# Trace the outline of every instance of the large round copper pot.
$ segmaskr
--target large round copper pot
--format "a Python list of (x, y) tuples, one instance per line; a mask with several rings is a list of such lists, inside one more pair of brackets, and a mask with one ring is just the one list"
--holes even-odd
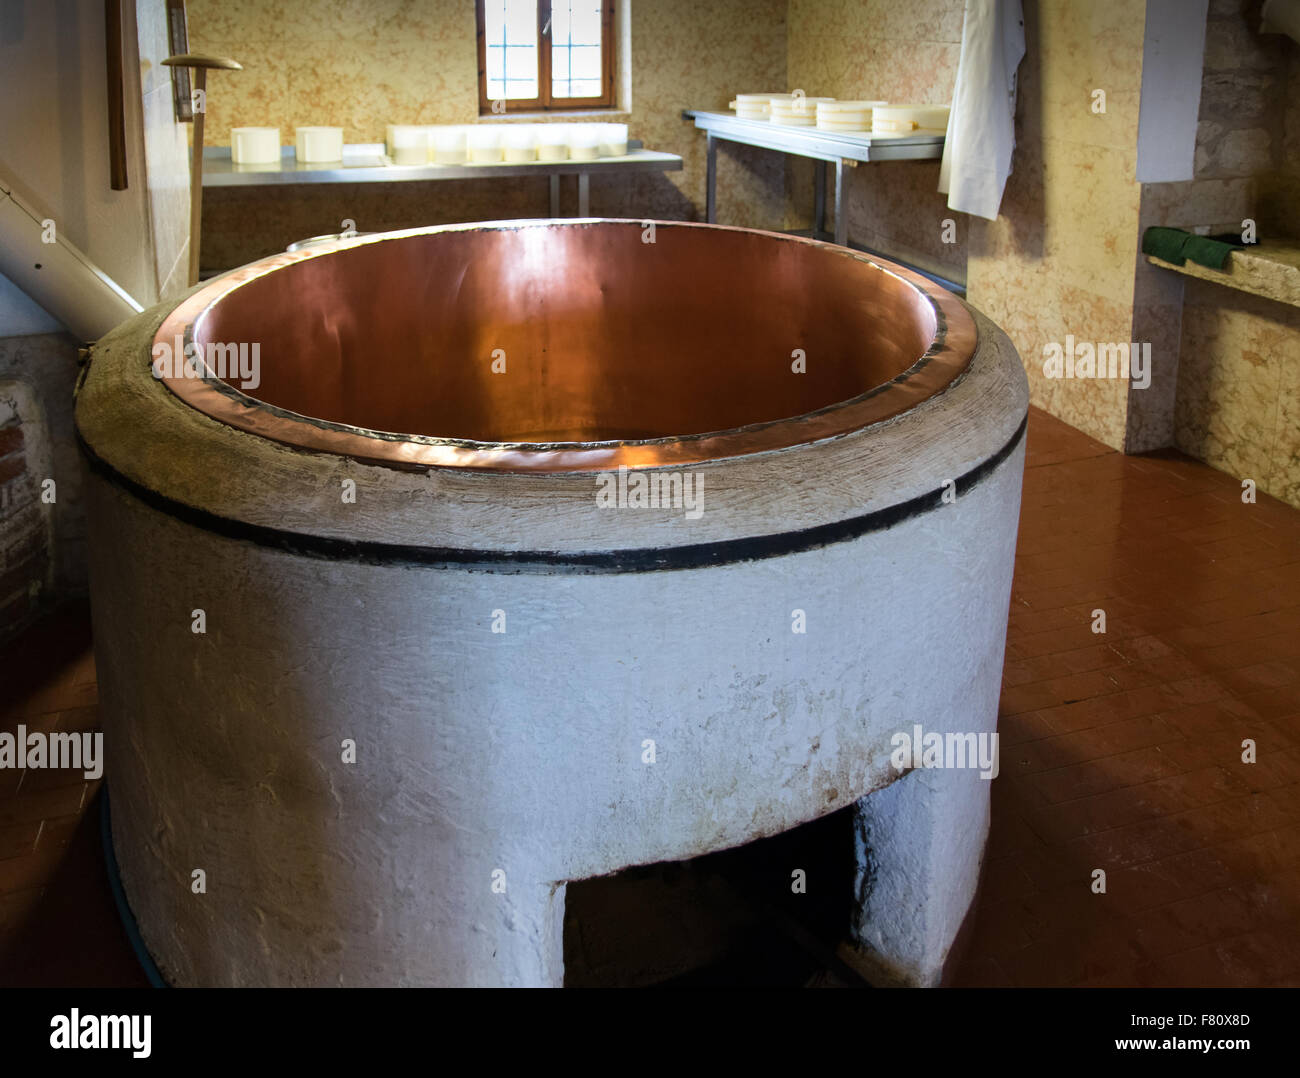
[[(842, 248), (731, 228), (602, 222), (450, 227), (333, 243), (264, 260), (200, 288), (165, 320), (156, 340), (239, 341), (257, 326), (264, 372), (260, 386), (240, 395), (224, 382), (169, 377), (166, 384), (195, 407), (233, 426), (290, 444), (386, 461), (500, 470), (572, 470), (685, 463), (779, 448), (847, 432), (898, 414), (949, 384), (967, 365), (977, 343), (973, 318), (955, 297), (901, 266), (884, 267)], [(381, 444), (355, 428), (391, 433)]]
[[(89, 466), (93, 602), (117, 860), (144, 940), (168, 979), (183, 984), (560, 984), (565, 882), (736, 845), (857, 803), (858, 913), (845, 932), (884, 981), (936, 983), (974, 892), (987, 826), (988, 782), (971, 772), (922, 772), (890, 763), (897, 730), (993, 734), (1014, 543), (1028, 393), (1015, 350), (988, 320), (916, 273), (845, 249), (770, 233), (671, 222), (549, 221), (439, 227), (333, 241), (242, 267), (132, 320), (96, 345), (79, 395), (76, 420)], [(627, 493), (644, 479), (664, 497), (647, 505)], [(191, 890), (196, 867), (210, 882), (202, 899)]]

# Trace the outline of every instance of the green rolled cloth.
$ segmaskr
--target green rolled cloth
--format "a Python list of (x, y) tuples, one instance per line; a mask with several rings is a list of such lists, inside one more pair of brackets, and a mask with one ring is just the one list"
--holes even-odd
[(1229, 254), (1235, 249), (1242, 249), (1245, 245), (1232, 239), (1230, 234), (1211, 237), (1196, 235), (1181, 229), (1155, 226), (1148, 228), (1143, 235), (1142, 252), (1181, 267), (1188, 258), (1201, 265), (1218, 270), (1222, 270)]

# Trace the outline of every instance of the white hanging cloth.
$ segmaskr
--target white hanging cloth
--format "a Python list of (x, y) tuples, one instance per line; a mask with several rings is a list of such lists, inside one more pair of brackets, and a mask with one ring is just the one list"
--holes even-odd
[(990, 219), (996, 219), (1014, 148), (1014, 126), (1017, 68), (1026, 51), (1021, 0), (966, 0), (960, 56), (937, 190), (948, 195), (949, 208)]

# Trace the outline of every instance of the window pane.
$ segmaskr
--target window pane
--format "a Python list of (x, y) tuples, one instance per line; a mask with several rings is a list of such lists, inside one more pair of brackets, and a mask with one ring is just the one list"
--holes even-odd
[(601, 71), (601, 55), (599, 46), (581, 46), (575, 45), (570, 52), (573, 79), (600, 79)]
[(599, 97), (603, 91), (601, 80), (602, 71), (601, 40), (602, 13), (600, 0), (554, 0), (552, 7), (552, 95), (557, 98)]
[(593, 45), (599, 44), (601, 36), (601, 5), (598, 0), (554, 0), (552, 7), (552, 19), (553, 41), (558, 45), (571, 43)]
[(488, 99), (524, 99), (537, 97), (539, 93), (538, 72), (537, 0), (484, 0), (484, 26), (486, 42), (486, 73)]
[(572, 30), (572, 38), (575, 43), (600, 44), (601, 36), (601, 3), (577, 3), (567, 4)]
[(552, 49), (552, 75), (555, 85), (566, 84), (570, 76), (569, 68), (570, 56), (569, 49)]

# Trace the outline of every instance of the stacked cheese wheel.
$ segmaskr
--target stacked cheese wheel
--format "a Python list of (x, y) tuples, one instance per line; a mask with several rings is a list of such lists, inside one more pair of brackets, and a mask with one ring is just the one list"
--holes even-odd
[(803, 95), (782, 95), (771, 98), (771, 123), (786, 126), (812, 127), (816, 125), (818, 104), (834, 101), (832, 98), (811, 97)]
[(628, 151), (628, 125), (620, 123), (548, 123), (538, 124), (491, 123), (460, 125), (388, 125), (386, 131), (386, 152), (396, 165), (522, 163), (596, 159), (626, 155)]
[(949, 107), (944, 105), (892, 104), (875, 107), (872, 114), (872, 133), (878, 135), (904, 135), (916, 132), (926, 133), (946, 131), (948, 121)]
[(767, 121), (770, 116), (770, 104), (772, 97), (779, 95), (771, 93), (756, 93), (754, 94), (738, 94), (733, 105), (738, 118), (763, 121)]
[(865, 132), (871, 129), (873, 108), (887, 104), (883, 101), (869, 100), (837, 101), (819, 101), (816, 107), (816, 126), (823, 130), (845, 132)]

